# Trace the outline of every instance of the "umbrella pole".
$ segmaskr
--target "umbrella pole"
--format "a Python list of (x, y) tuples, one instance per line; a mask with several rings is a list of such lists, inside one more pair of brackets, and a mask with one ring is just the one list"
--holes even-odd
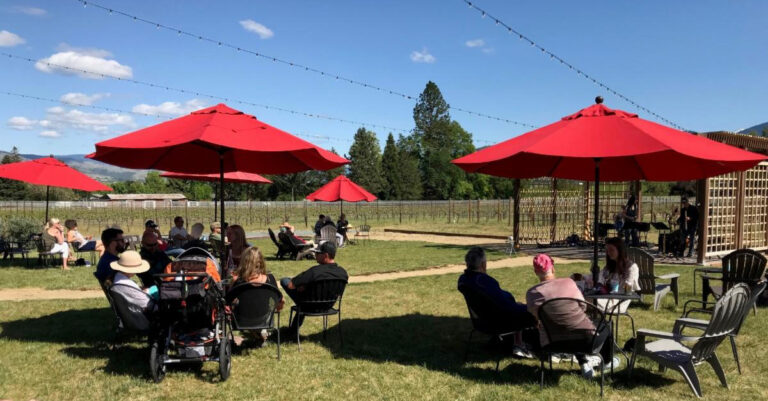
[(593, 279), (593, 283), (597, 283), (599, 275), (598, 258), (598, 246), (599, 234), (598, 230), (599, 220), (599, 193), (600, 177), (599, 170), (600, 158), (595, 158), (595, 173), (594, 190), (595, 194), (594, 213), (593, 247), (593, 257), (591, 271)]
[[(223, 152), (219, 152), (220, 160), (220, 166), (219, 189), (219, 200), (221, 203), (220, 211), (221, 215), (221, 221), (220, 223), (223, 227), (225, 223), (224, 188), (224, 156)], [(225, 231), (222, 235), (222, 243), (221, 241), (222, 248), (220, 253), (221, 263), (221, 267), (222, 271), (226, 271), (227, 267), (226, 265), (225, 252), (226, 248), (224, 239), (226, 234)]]
[(45, 223), (43, 224), (47, 224), (49, 217), (49, 200), (50, 190), (50, 186), (46, 186), (46, 202), (45, 219)]

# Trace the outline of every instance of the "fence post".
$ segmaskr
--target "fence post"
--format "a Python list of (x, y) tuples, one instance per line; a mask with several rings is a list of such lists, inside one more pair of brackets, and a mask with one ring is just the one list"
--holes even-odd
[(308, 218), (308, 206), (306, 198), (303, 202), (304, 204), (304, 216), (305, 226), (308, 227), (309, 227)]
[(448, 204), (448, 223), (450, 224), (452, 221), (452, 201), (449, 197)]
[(471, 225), (472, 219), (472, 212), (471, 199), (469, 199), (467, 200), (468, 212), (468, 223), (470, 223)]
[(480, 222), (480, 200), (478, 197), (477, 201), (476, 214), (476, 221), (478, 225)]
[(551, 227), (551, 241), (553, 244), (556, 240), (557, 234), (557, 210), (556, 212), (557, 206), (557, 178), (552, 178), (552, 191), (551, 196), (552, 194), (551, 211), (551, 219), (550, 223)]
[(402, 225), (402, 200), (400, 200), (399, 203), (399, 221)]
[(519, 250), (520, 246), (520, 232), (519, 228), (520, 218), (519, 214), (520, 206), (520, 179), (515, 179), (513, 185), (513, 198), (511, 198), (510, 203), (514, 202), (513, 210), (511, 216), (513, 227), (513, 233), (514, 247)]

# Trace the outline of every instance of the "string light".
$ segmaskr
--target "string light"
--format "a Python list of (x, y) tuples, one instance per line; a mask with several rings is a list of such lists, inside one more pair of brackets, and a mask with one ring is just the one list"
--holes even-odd
[[(139, 22), (154, 26), (159, 30), (161, 29), (176, 32), (178, 36), (185, 36), (212, 43), (217, 44), (221, 47), (226, 47), (239, 52), (249, 54), (279, 64), (313, 73), (325, 77), (332, 77), (341, 82), (366, 88), (373, 89), (377, 91), (410, 100), (418, 101), (418, 96), (409, 95), (402, 92), (387, 89), (358, 80), (346, 77), (342, 75), (325, 71), (288, 60), (268, 55), (260, 52), (239, 47), (224, 41), (217, 40), (198, 34), (183, 30), (179, 28), (166, 25), (158, 22), (145, 19), (119, 10), (111, 9), (94, 2), (83, 0), (74, 0), (81, 3), (90, 5), (94, 8), (107, 12), (111, 10), (114, 13)], [(536, 126), (510, 119), (492, 116), (484, 113), (472, 112), (464, 108), (449, 106), (450, 109), (472, 115), (498, 121), (529, 128), (536, 128)]]
[[(176, 117), (165, 116), (158, 114), (153, 114), (131, 111), (108, 107), (94, 105), (60, 100), (32, 95), (17, 93), (18, 92), (0, 91), (0, 94), (44, 102), (56, 103), (69, 106), (73, 106), (118, 113), (129, 114), (152, 117), (163, 120), (170, 120)], [(293, 133), (293, 135), (308, 138), (312, 138), (321, 139), (329, 141), (348, 142), (353, 142), (353, 140), (346, 138), (340, 138), (302, 133)]]
[(510, 32), (518, 35), (520, 40), (524, 40), (530, 43), (531, 46), (539, 49), (542, 53), (550, 56), (550, 58), (558, 61), (580, 76), (587, 79), (605, 89), (619, 98), (630, 104), (636, 108), (653, 116), (669, 125), (681, 130), (685, 130), (683, 127), (641, 105), (635, 101), (622, 94), (596, 79), (589, 74), (567, 62), (555, 54), (536, 43), (530, 38), (519, 32), (499, 19), (493, 16), (483, 9), (477, 6), (473, 3), (467, 0), (462, 0), (467, 4), (470, 9), (474, 9), (481, 13), (481, 17), (485, 18), (486, 15), (497, 22), (497, 24), (502, 26)]
[[(227, 103), (235, 103), (243, 105), (278, 111), (311, 118), (329, 120), (354, 125), (381, 129), (408, 134), (410, 130), (378, 124), (357, 121), (315, 113), (311, 113), (270, 105), (261, 104), (233, 98), (210, 94), (203, 93), (195, 90), (171, 87), (163, 84), (159, 84), (111, 75), (49, 62), (43, 62), (46, 66), (64, 69), (70, 71), (90, 75), (98, 76), (104, 78), (109, 78), (153, 88), (159, 88), (169, 91), (209, 98)], [(42, 62), (33, 59), (4, 52), (0, 52), (0, 55), (13, 59), (20, 60), (32, 63)]]

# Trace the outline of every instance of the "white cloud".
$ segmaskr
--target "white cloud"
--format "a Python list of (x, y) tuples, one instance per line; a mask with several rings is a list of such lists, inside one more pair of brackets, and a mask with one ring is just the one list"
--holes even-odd
[(17, 130), (29, 130), (34, 129), (38, 122), (27, 118), (22, 116), (14, 116), (9, 119), (7, 123), (10, 128)]
[(95, 48), (90, 48), (76, 47), (72, 46), (65, 42), (61, 42), (55, 49), (59, 52), (75, 52), (84, 55), (96, 57), (101, 58), (108, 58), (112, 56), (112, 53), (107, 50)]
[(239, 21), (240, 25), (246, 30), (250, 32), (256, 33), (261, 39), (268, 39), (274, 36), (274, 34), (272, 30), (261, 24), (250, 19)]
[(423, 48), (422, 51), (414, 51), (410, 54), (410, 58), (413, 62), (420, 63), (433, 63), (437, 60), (434, 56), (430, 54), (426, 48)]
[(17, 35), (11, 32), (4, 30), (0, 30), (0, 47), (11, 47), (22, 44), (27, 43), (24, 39)]
[[(42, 72), (51, 73), (57, 72), (62, 74), (79, 76), (83, 78), (94, 79), (104, 79), (98, 74), (104, 74), (121, 78), (132, 78), (132, 67), (123, 65), (116, 61), (105, 58), (112, 56), (108, 51), (99, 49), (82, 49), (69, 47), (69, 45), (63, 44), (58, 47), (63, 50), (48, 57), (40, 60), (34, 66)], [(63, 66), (75, 69), (82, 70), (92, 71), (92, 73), (81, 72), (59, 67)]]
[(52, 130), (47, 130), (40, 132), (38, 135), (42, 137), (51, 138), (57, 138), (61, 137), (61, 134), (56, 131)]
[(43, 16), (47, 14), (47, 12), (45, 9), (34, 7), (17, 6), (12, 9), (16, 12), (32, 16)]
[(481, 47), (485, 46), (485, 43), (483, 39), (475, 39), (473, 40), (469, 40), (465, 42), (465, 45), (470, 48)]
[(204, 108), (209, 105), (201, 99), (192, 99), (183, 103), (169, 101), (156, 105), (140, 104), (133, 107), (132, 111), (136, 113), (141, 113), (155, 115), (170, 115), (175, 116), (187, 114), (200, 109)]
[(485, 47), (487, 48), (482, 48), (481, 51), (486, 54), (491, 54), (495, 52), (495, 49), (493, 48)]
[(90, 95), (85, 94), (76, 92), (64, 94), (60, 97), (60, 101), (64, 103), (78, 105), (91, 105), (97, 101), (110, 95), (109, 93), (97, 93)]
[(118, 126), (132, 128), (136, 125), (133, 119), (130, 115), (106, 112), (98, 113), (84, 112), (77, 109), (68, 109), (58, 106), (47, 109), (46, 121), (49, 121), (48, 127), (69, 127), (84, 130), (88, 130), (100, 133), (106, 133), (111, 127)]

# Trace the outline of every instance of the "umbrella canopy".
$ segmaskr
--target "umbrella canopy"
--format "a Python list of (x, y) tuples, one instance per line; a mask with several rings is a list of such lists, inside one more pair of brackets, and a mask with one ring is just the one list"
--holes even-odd
[[(328, 170), (349, 163), (346, 159), (260, 121), (255, 117), (229, 107), (224, 104), (219, 104), (176, 119), (97, 143), (95, 152), (87, 157), (110, 164), (137, 169), (158, 169), (184, 173), (204, 174), (219, 173), (219, 198), (223, 199), (225, 172), (237, 171), (262, 174), (286, 174), (309, 170)], [(225, 222), (224, 203), (221, 204), (221, 221)]]
[[(740, 149), (639, 118), (635, 114), (602, 106), (602, 97), (597, 97), (596, 104), (563, 118), (559, 121), (452, 161), (456, 165), (468, 172), (476, 172), (511, 178), (551, 177), (591, 181), (595, 181), (594, 233), (598, 233), (599, 199), (599, 180), (614, 181), (676, 181), (700, 179), (735, 171), (746, 170), (765, 160), (765, 156)], [(595, 278), (598, 273), (598, 243), (594, 239), (592, 273)]]
[[(46, 157), (38, 159), (14, 163), (4, 164), (0, 165), (0, 178), (5, 178), (42, 186), (68, 188), (78, 190), (91, 192), (96, 191), (112, 191), (111, 188), (70, 167), (66, 164), (52, 157)], [(45, 218), (47, 223), (48, 217), (48, 208), (49, 188), (47, 188), (46, 195), (46, 211)]]
[(340, 175), (306, 197), (309, 201), (319, 201), (332, 202), (337, 201), (358, 202), (363, 201), (370, 202), (374, 201), (378, 198), (364, 189), (343, 175)]
[[(231, 183), (262, 184), (271, 184), (272, 181), (258, 174), (236, 171), (234, 172), (228, 172), (224, 173), (224, 182)], [(165, 172), (159, 175), (162, 177), (174, 179), (181, 179), (197, 181), (201, 181), (218, 182), (220, 178), (220, 174), (216, 173), (210, 174), (197, 174), (170, 172)]]
[(186, 173), (214, 173), (236, 171), (263, 174), (286, 174), (309, 170), (327, 170), (346, 164), (348, 160), (265, 123), (252, 116), (231, 108), (222, 103), (184, 116), (95, 144), (96, 152), (88, 156), (96, 160), (123, 167), (139, 169), (155, 169)]
[(516, 178), (550, 177), (591, 181), (595, 179), (595, 159), (600, 159), (600, 180), (609, 181), (681, 181), (699, 179), (751, 168), (764, 159), (763, 155), (753, 153), (639, 118), (636, 114), (611, 109), (599, 103), (565, 117), (559, 121), (457, 159), (452, 162), (466, 171)]

